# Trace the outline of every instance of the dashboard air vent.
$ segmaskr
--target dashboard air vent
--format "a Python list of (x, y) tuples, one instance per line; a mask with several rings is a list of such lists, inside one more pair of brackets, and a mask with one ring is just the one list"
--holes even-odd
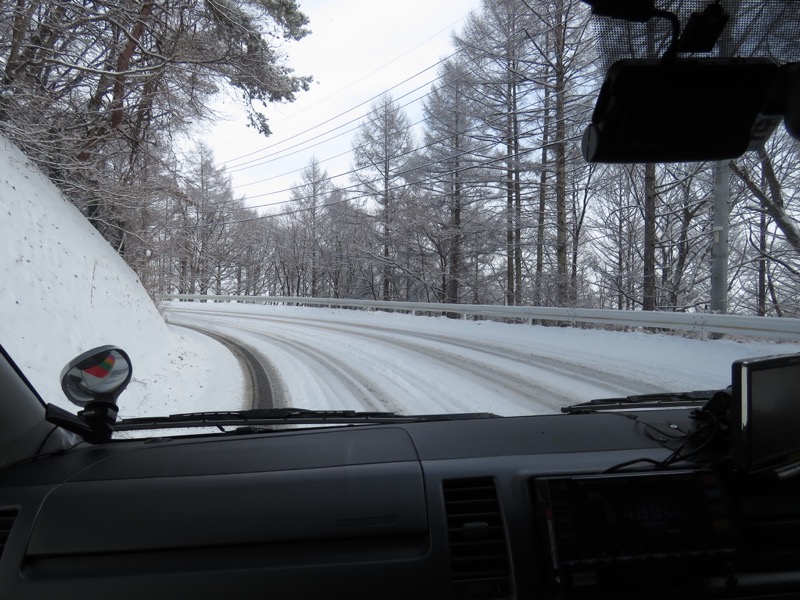
[(18, 509), (0, 509), (0, 558), (1, 558), (13, 524), (18, 513)]
[(792, 481), (793, 487), (769, 488), (764, 484), (754, 493), (741, 493), (738, 499), (738, 504), (740, 520), (739, 525), (743, 548), (741, 553), (746, 556), (749, 567), (765, 570), (795, 570), (800, 560), (800, 546), (797, 541), (800, 537), (800, 485)]
[(510, 566), (504, 526), (494, 480), (488, 477), (450, 480), (443, 481), (443, 489), (451, 562), (454, 598), (497, 598), (510, 596)]

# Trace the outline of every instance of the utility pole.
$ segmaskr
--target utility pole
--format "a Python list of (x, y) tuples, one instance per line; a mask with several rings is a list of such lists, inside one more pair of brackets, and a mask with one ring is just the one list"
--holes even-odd
[[(722, 160), (715, 163), (714, 170), (714, 207), (712, 233), (712, 268), (711, 272), (710, 311), (714, 313), (726, 314), (728, 310), (728, 298), (727, 294), (728, 280), (728, 272), (730, 193), (730, 162)], [(717, 42), (718, 56), (723, 57), (729, 57), (732, 43), (732, 30), (725, 26)], [(728, 14), (735, 15), (741, 10), (740, 0), (733, 0), (728, 7)], [(718, 334), (713, 334), (712, 338), (722, 337)]]
[(728, 278), (727, 268), (728, 262), (729, 212), (730, 186), (730, 167), (728, 161), (718, 161), (714, 168), (714, 205), (711, 254), (712, 258), (710, 305), (710, 310), (715, 313), (726, 314), (728, 306), (727, 290)]

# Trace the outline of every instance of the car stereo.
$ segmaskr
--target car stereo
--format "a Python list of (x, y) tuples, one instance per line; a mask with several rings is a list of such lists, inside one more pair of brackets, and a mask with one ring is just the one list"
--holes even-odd
[(596, 591), (657, 583), (665, 585), (707, 574), (714, 565), (722, 565), (735, 548), (735, 533), (724, 488), (717, 474), (709, 471), (677, 471), (673, 472), (535, 478), (532, 485), (541, 537), (545, 542), (544, 552), (552, 585), (566, 592)]

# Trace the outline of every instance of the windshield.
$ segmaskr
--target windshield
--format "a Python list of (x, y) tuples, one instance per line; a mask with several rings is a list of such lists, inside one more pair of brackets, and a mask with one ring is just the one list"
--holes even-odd
[[(179, 5), (146, 3), (6, 5), (0, 11), (0, 272), (2, 276), (0, 342), (46, 401), (76, 411), (61, 391), (60, 371), (72, 358), (94, 347), (114, 343), (131, 357), (133, 377), (118, 402), (122, 420), (190, 412), (283, 408), (388, 412), (401, 415), (487, 413), (505, 416), (558, 413), (563, 407), (595, 398), (726, 388), (735, 359), (800, 352), (799, 144), (774, 117), (762, 144), (729, 161), (588, 163), (581, 145), (610, 63), (623, 58), (659, 58), (671, 43), (670, 21), (611, 26), (578, 0), (445, 0), (396, 3), (264, 2), (237, 0), (224, 15), (212, 3), (190, 0)], [(681, 56), (766, 58), (779, 64), (797, 60), (798, 6), (788, 2), (721, 2), (732, 15), (724, 48)], [(710, 2), (658, 2), (685, 22)], [(686, 104), (714, 114), (707, 97), (686, 90)], [(622, 31), (628, 36), (623, 48), (597, 42)]]

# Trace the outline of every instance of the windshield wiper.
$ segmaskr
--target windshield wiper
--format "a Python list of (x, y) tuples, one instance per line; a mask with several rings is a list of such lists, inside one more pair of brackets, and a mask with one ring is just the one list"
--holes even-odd
[(133, 418), (123, 419), (115, 423), (114, 431), (199, 427), (216, 427), (221, 429), (227, 426), (301, 424), (405, 423), (409, 422), (493, 418), (499, 416), (491, 413), (471, 413), (420, 415), (403, 415), (391, 412), (376, 412), (345, 410), (317, 410), (298, 408), (272, 408), (235, 411), (218, 411), (174, 414), (166, 416)]
[(621, 398), (611, 398), (597, 399), (561, 408), (562, 413), (581, 413), (612, 410), (622, 410), (662, 408), (685, 408), (701, 406), (708, 402), (718, 390), (706, 390), (678, 393), (658, 393), (628, 396)]

